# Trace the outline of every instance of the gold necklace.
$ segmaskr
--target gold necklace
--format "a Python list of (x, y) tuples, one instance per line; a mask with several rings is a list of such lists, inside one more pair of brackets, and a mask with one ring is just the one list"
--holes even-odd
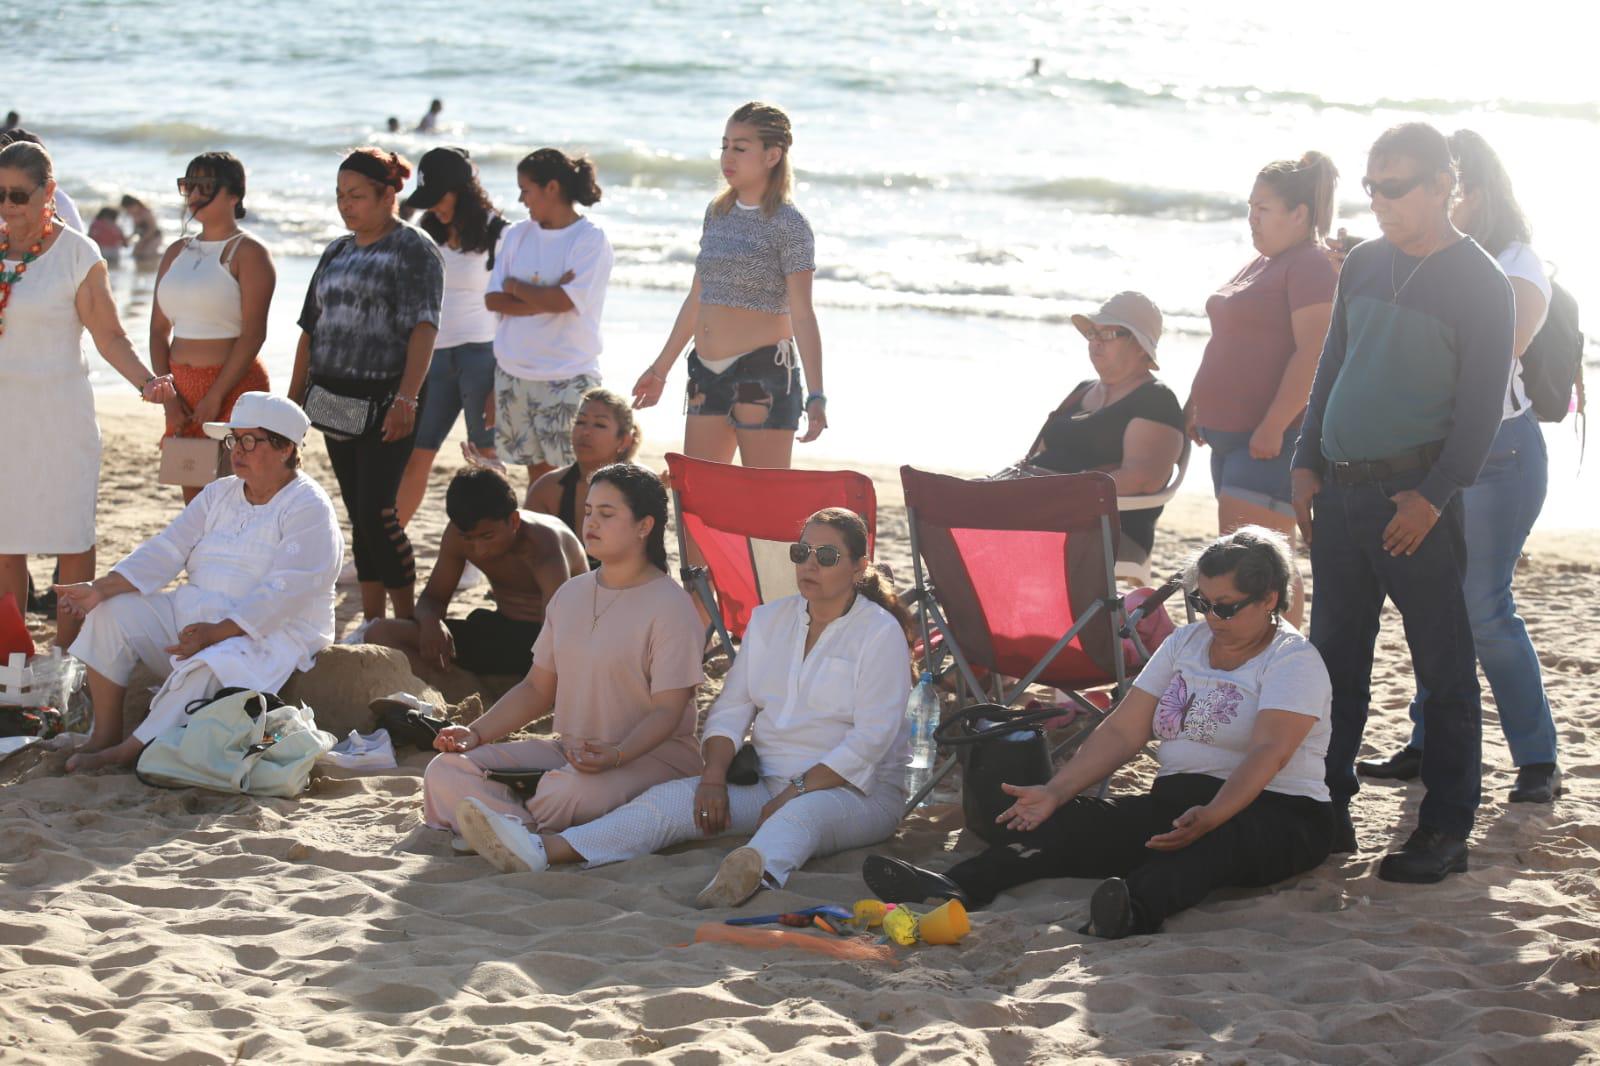
[(622, 594), (626, 589), (613, 590), (616, 594), (613, 598), (603, 609), (599, 607), (598, 600), (599, 582), (597, 577), (593, 584), (593, 596), (591, 634), (595, 633), (599, 621), (620, 599)]

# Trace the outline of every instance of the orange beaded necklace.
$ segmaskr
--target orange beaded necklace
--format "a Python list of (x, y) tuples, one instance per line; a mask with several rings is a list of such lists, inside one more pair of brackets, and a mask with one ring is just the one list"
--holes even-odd
[[(5, 324), (4, 313), (11, 297), (13, 286), (21, 279), (29, 264), (35, 260), (42, 254), (44, 242), (50, 238), (53, 232), (52, 220), (47, 219), (39, 238), (33, 242), (14, 270), (6, 271), (0, 262), (0, 335), (4, 334)], [(0, 261), (4, 261), (10, 250), (10, 238), (8, 233), (0, 237)]]

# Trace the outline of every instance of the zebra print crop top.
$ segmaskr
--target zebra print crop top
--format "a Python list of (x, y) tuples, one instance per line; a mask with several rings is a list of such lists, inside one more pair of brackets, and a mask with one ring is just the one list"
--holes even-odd
[(786, 282), (787, 275), (815, 269), (814, 238), (807, 219), (791, 204), (784, 204), (769, 218), (761, 210), (736, 203), (726, 215), (717, 214), (713, 205), (707, 208), (696, 266), (701, 286), (701, 303), (786, 315), (789, 311)]

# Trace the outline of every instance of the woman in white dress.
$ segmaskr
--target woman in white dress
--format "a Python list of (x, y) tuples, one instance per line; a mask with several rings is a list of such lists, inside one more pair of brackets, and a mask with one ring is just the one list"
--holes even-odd
[[(179, 721), (192, 701), (207, 699), (224, 685), (273, 692), (296, 670), (310, 669), (317, 653), (333, 641), (335, 583), (343, 558), (343, 541), (330, 499), (317, 483), (299, 471), (299, 450), (310, 423), (299, 406), (285, 398), (254, 391), (238, 398), (230, 421), (205, 423), (207, 435), (224, 440), (235, 476), (211, 482), (162, 533), (149, 540), (97, 581), (57, 587), (63, 609), (85, 620), (71, 653), (87, 664), (94, 723), (90, 738), (66, 764), (71, 772), (133, 762), (147, 743)], [(139, 661), (166, 679), (152, 700), (148, 716), (126, 741), (123, 737), (123, 701), (132, 671)], [(165, 592), (181, 572), (187, 582)]]
[[(19, 605), (27, 603), (28, 554), (57, 554), (63, 582), (86, 581), (94, 575), (100, 439), (86, 361), (79, 344), (86, 327), (101, 355), (150, 402), (162, 402), (174, 394), (170, 377), (155, 377), (140, 361), (120, 324), (100, 250), (89, 238), (54, 221), (54, 185), (51, 157), (37, 144), (17, 142), (0, 149), (0, 370), (0, 596), (11, 592)], [(57, 642), (66, 647), (77, 633), (77, 621), (57, 613)]]

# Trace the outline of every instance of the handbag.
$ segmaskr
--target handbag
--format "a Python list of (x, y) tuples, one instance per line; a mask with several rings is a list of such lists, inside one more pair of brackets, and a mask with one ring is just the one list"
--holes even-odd
[(933, 733), (937, 745), (955, 748), (962, 764), (962, 806), (966, 827), (986, 843), (999, 846), (1021, 839), (1026, 835), (999, 826), (995, 819), (1015, 802), (1000, 785), (1027, 786), (1045, 784), (1053, 774), (1052, 756), (1041, 723), (1062, 713), (1056, 708), (1032, 711), (1010, 710), (994, 704), (980, 704), (966, 708), (943, 723)]
[(316, 384), (310, 384), (302, 407), (312, 426), (335, 440), (349, 440), (366, 435), (379, 425), (392, 398), (364, 398), (344, 396)]
[(161, 459), (158, 474), (158, 484), (188, 487), (202, 487), (217, 479), (221, 454), (221, 442), (208, 438), (168, 437), (161, 441)]
[(136, 764), (136, 776), (147, 785), (170, 788), (201, 787), (223, 792), (290, 798), (306, 789), (315, 759), (335, 745), (335, 737), (317, 728), (311, 708), (284, 703), (272, 694), (246, 689), (225, 689), (208, 700), (197, 700), (186, 710), (186, 720), (158, 736), (143, 749)]

